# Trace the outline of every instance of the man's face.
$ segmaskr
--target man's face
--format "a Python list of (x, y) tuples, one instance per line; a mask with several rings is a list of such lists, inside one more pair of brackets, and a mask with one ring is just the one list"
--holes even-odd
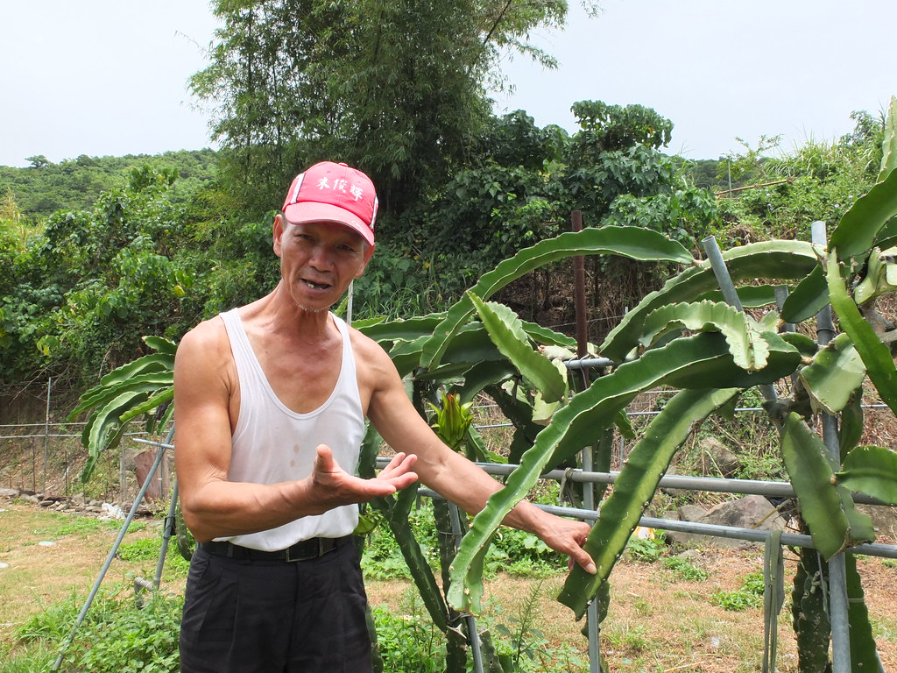
[(361, 275), (373, 252), (360, 235), (348, 227), (322, 222), (289, 224), (279, 215), (275, 218), (274, 231), (274, 251), (281, 260), (281, 273), (285, 287), (297, 305), (304, 310), (315, 312), (327, 310), (340, 299), (353, 279)]

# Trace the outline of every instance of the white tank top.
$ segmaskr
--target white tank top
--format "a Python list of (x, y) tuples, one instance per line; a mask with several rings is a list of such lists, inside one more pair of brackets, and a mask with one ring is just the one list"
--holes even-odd
[[(222, 314), (236, 365), (240, 389), (240, 410), (232, 441), (232, 458), (228, 477), (229, 481), (268, 484), (303, 479), (311, 473), (317, 445), (326, 444), (331, 448), (336, 461), (347, 473), (354, 474), (365, 431), (365, 424), (357, 382), (355, 361), (347, 326), (343, 320), (330, 314), (342, 336), (342, 360), (340, 374), (331, 395), (318, 409), (308, 413), (296, 413), (284, 405), (273, 391), (252, 349), (237, 309)], [(273, 529), (251, 534), (220, 538), (248, 548), (270, 551), (284, 549), (302, 540), (314, 537), (340, 537), (352, 533), (358, 523), (358, 509), (356, 505), (337, 507), (321, 515), (304, 517)]]

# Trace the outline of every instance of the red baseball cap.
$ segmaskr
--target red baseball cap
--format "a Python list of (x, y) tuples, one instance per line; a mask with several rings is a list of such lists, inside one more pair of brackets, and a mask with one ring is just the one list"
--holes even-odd
[(282, 209), (283, 216), (290, 224), (300, 224), (312, 222), (326, 222), (344, 225), (359, 233), (370, 245), (374, 246), (374, 228), (378, 207), (378, 201), (373, 183), (364, 173), (343, 163), (321, 162), (312, 166), (293, 180)]

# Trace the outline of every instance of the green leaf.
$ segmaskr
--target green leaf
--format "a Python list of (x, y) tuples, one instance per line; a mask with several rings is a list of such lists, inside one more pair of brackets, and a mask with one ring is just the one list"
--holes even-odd
[(806, 335), (795, 332), (783, 332), (779, 334), (782, 339), (798, 350), (803, 358), (812, 359), (818, 351), (819, 346), (817, 341)]
[(897, 172), (891, 171), (885, 180), (872, 187), (868, 193), (857, 199), (849, 210), (845, 212), (837, 226), (830, 236), (829, 250), (837, 249), (839, 262), (854, 257), (861, 256), (871, 249), (879, 232), (889, 220), (897, 214)]
[(861, 386), (865, 378), (866, 370), (860, 357), (847, 334), (841, 334), (817, 352), (812, 363), (799, 371), (799, 375), (809, 396), (814, 411), (821, 410), (834, 415), (846, 407), (854, 391)]
[(401, 377), (405, 377), (419, 367), (423, 344), (430, 338), (427, 336), (422, 336), (412, 341), (402, 341), (396, 342), (388, 352), (391, 359)]
[[(743, 308), (758, 308), (769, 305), (776, 304), (775, 287), (767, 285), (757, 286), (750, 285), (740, 287), (736, 289), (737, 294)], [(710, 301), (718, 303), (725, 303), (725, 299), (721, 290), (714, 290), (697, 297), (701, 301)]]
[(155, 353), (137, 359), (114, 370), (102, 378), (98, 388), (107, 387), (124, 382), (138, 375), (147, 373), (165, 371), (173, 371), (174, 363), (174, 357), (167, 353)]
[(781, 312), (782, 319), (791, 323), (799, 323), (815, 316), (829, 303), (827, 284), (822, 266), (816, 266), (795, 288), (784, 301)]
[(847, 455), (859, 442), (864, 431), (864, 414), (862, 406), (863, 387), (858, 387), (851, 395), (847, 405), (843, 408), (840, 415), (839, 442), (840, 455), (844, 460)]
[(526, 321), (522, 321), (524, 330), (529, 337), (538, 343), (549, 346), (556, 346), (571, 349), (575, 351), (577, 344), (576, 339), (541, 326), (537, 324)]
[(741, 390), (731, 388), (722, 390), (689, 390), (678, 393), (645, 429), (643, 437), (632, 450), (626, 463), (614, 484), (613, 491), (601, 507), (599, 519), (592, 529), (584, 548), (592, 556), (598, 571), (596, 575), (591, 575), (575, 565), (557, 599), (573, 610), (578, 620), (582, 617), (588, 604), (597, 594), (601, 585), (608, 578), (615, 563), (622, 553), (644, 510), (651, 500), (659, 482), (680, 445), (688, 438), (695, 424), (737, 395)]
[[(671, 279), (659, 290), (649, 294), (609, 333), (599, 350), (602, 355), (621, 363), (637, 345), (645, 319), (654, 310), (667, 304), (694, 301), (705, 293), (718, 288), (718, 284), (709, 262), (705, 260), (700, 266), (689, 269)], [(723, 256), (733, 282), (748, 279), (752, 281), (757, 278), (799, 279), (810, 273), (818, 264), (817, 249), (811, 244), (798, 241), (772, 241), (747, 245), (726, 251)]]
[(130, 390), (146, 392), (152, 392), (164, 387), (170, 387), (173, 383), (173, 373), (169, 371), (160, 371), (137, 375), (130, 379), (112, 385), (94, 388), (86, 392), (81, 396), (79, 405), (72, 410), (67, 418), (70, 422), (81, 413), (92, 408), (106, 403), (123, 393)]
[(897, 98), (892, 96), (885, 124), (882, 148), (882, 158), (879, 175), (877, 181), (881, 182), (885, 180), (897, 165)]
[(874, 241), (873, 247), (877, 247), (883, 250), (890, 248), (897, 245), (897, 217), (890, 219), (878, 232)]
[[(507, 357), (497, 348), (492, 336), (484, 323), (476, 322), (463, 326), (445, 350), (443, 360), (445, 364), (454, 363), (466, 363), (475, 364), (489, 360), (493, 361), (503, 360)], [(519, 323), (515, 328), (520, 336), (525, 339), (525, 335), (519, 328)]]
[(782, 429), (781, 444), (784, 462), (799, 502), (802, 517), (807, 522), (815, 546), (826, 561), (839, 552), (853, 545), (875, 539), (870, 518), (855, 510), (850, 494), (842, 487), (835, 484), (831, 458), (819, 437), (810, 430), (799, 415), (791, 412), (786, 419)]
[(144, 336), (143, 341), (151, 348), (161, 353), (175, 356), (177, 348), (177, 343), (163, 337), (155, 336)]
[(505, 306), (491, 302), (484, 302), (472, 293), (467, 293), (487, 331), (490, 338), (502, 354), (510, 360), (521, 374), (537, 388), (547, 402), (555, 402), (561, 399), (566, 391), (566, 380), (549, 360), (530, 346), (519, 319), (510, 309)]
[(174, 390), (173, 386), (153, 395), (143, 403), (132, 408), (121, 416), (120, 415), (119, 421), (124, 424), (141, 415), (156, 409), (164, 403), (169, 402), (173, 399)]
[[(882, 399), (893, 411), (897, 412), (897, 370), (888, 348), (879, 338), (870, 324), (863, 318), (854, 302), (849, 296), (840, 272), (837, 249), (829, 255), (827, 277), (831, 304), (838, 316), (841, 329), (848, 334), (867, 369), (868, 374)], [(895, 171), (892, 176), (897, 176)]]
[(647, 316), (639, 342), (643, 347), (648, 347), (670, 331), (684, 328), (693, 332), (713, 330), (721, 332), (725, 337), (736, 364), (745, 370), (757, 370), (765, 367), (769, 349), (768, 345), (750, 316), (727, 304), (706, 302), (673, 304), (658, 308)]
[(486, 361), (473, 366), (464, 374), (464, 381), (459, 390), (462, 402), (471, 402), (479, 392), (489, 387), (500, 383), (514, 376), (517, 371), (509, 361)]
[[(375, 499), (369, 504), (384, 515), (408, 567), (409, 571), (434, 624), (444, 632), (448, 626), (448, 609), (425, 555), (415, 537), (408, 519), (408, 515), (418, 490), (418, 484), (415, 484), (392, 497)], [(370, 478), (375, 477), (375, 466), (380, 437), (373, 425), (370, 425), (361, 448), (359, 460), (359, 477)]]
[(851, 662), (851, 671), (882, 671), (878, 657), (876, 644), (865, 600), (860, 576), (857, 570), (855, 556), (847, 553), (845, 560), (848, 607), (849, 635)]
[(130, 390), (119, 395), (95, 411), (91, 416), (85, 428), (86, 439), (85, 446), (88, 448), (90, 459), (82, 470), (81, 479), (85, 482), (89, 480), (93, 468), (102, 452), (117, 445), (125, 426), (119, 421), (119, 417), (129, 409), (146, 400), (148, 396), (147, 392), (136, 390)]
[(863, 280), (854, 287), (854, 300), (858, 305), (862, 305), (879, 296), (897, 291), (897, 282), (894, 282), (894, 270), (896, 266), (893, 257), (894, 249), (892, 248), (884, 252), (874, 246), (867, 260), (866, 272)]
[[(567, 232), (555, 238), (544, 240), (529, 248), (522, 250), (512, 258), (501, 262), (494, 270), (485, 274), (469, 291), (484, 300), (514, 280), (539, 267), (571, 256), (593, 254), (613, 254), (640, 261), (666, 261), (684, 264), (694, 264), (693, 258), (681, 244), (667, 239), (659, 232), (633, 227), (605, 227), (600, 229), (588, 228), (580, 232)], [(474, 309), (469, 297), (465, 295), (451, 307), (444, 319), (425, 346), (421, 361), (422, 366), (434, 367), (438, 364), (447, 345), (461, 325)]]
[(835, 474), (838, 484), (852, 491), (864, 493), (892, 505), (897, 505), (897, 453), (883, 447), (873, 446), (854, 447), (845, 458), (842, 471)]
[[(736, 365), (730, 354), (714, 363), (705, 362), (698, 366), (685, 368), (670, 375), (664, 382), (669, 385), (684, 388), (707, 388), (738, 387), (745, 388), (774, 382), (793, 373), (801, 361), (800, 353), (777, 334), (765, 331), (762, 335), (769, 349), (769, 356), (766, 367), (760, 370), (752, 371), (746, 370)], [(706, 337), (716, 337), (720, 335), (706, 332)], [(725, 340), (721, 336), (722, 346), (727, 347)]]
[(505, 417), (511, 422), (515, 429), (509, 449), (508, 462), (519, 463), (522, 454), (532, 446), (537, 435), (543, 428), (533, 422), (533, 410), (532, 405), (505, 389), (505, 386), (492, 385), (485, 389), (487, 393), (496, 403)]
[(378, 342), (411, 341), (423, 336), (431, 336), (435, 327), (445, 318), (445, 313), (435, 313), (405, 320), (401, 319), (385, 322), (380, 318), (373, 320), (353, 323), (353, 327), (372, 339)]

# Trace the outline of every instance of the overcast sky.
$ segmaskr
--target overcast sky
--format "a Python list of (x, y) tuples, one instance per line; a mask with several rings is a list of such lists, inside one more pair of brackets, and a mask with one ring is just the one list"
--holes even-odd
[[(831, 140), (853, 129), (852, 110), (882, 111), (897, 92), (897, 56), (892, 36), (897, 20), (897, 2), (890, 0), (757, 0), (733, 3), (720, 0), (603, 0), (599, 18), (587, 19), (575, 0), (571, 0), (571, 18), (564, 32), (541, 31), (532, 38), (560, 61), (557, 71), (547, 71), (519, 56), (503, 65), (517, 92), (512, 96), (497, 96), (497, 112), (525, 109), (541, 127), (552, 122), (575, 132), (576, 126), (569, 107), (578, 100), (598, 100), (621, 105), (636, 103), (652, 107), (675, 124), (669, 150), (695, 159), (716, 157), (741, 149), (736, 135), (755, 147), (761, 135), (782, 135), (784, 150), (810, 139)], [(185, 84), (190, 75), (202, 68), (215, 25), (207, 0), (79, 0), (0, 0), (0, 165), (27, 166), (26, 157), (42, 154), (54, 162), (84, 154), (92, 156), (156, 153), (209, 146), (208, 115), (196, 109)]]

